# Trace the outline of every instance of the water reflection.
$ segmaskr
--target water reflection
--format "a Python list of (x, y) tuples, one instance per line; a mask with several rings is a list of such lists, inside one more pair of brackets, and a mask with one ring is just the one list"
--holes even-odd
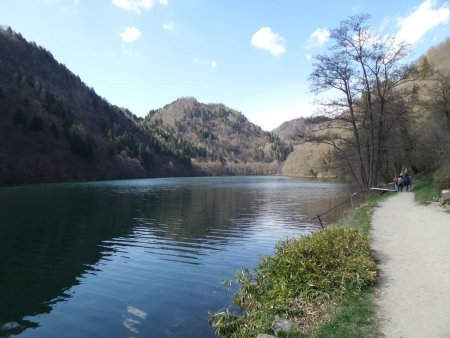
[(145, 311), (139, 309), (132, 306), (128, 306), (127, 309), (127, 316), (123, 322), (123, 326), (129, 331), (133, 334), (138, 334), (140, 333), (139, 329), (139, 325), (140, 325), (142, 321), (147, 319), (148, 315)]
[(126, 336), (130, 334), (148, 336), (211, 336), (212, 332), (205, 321), (207, 310), (229, 302), (218, 288), (218, 280), (231, 277), (236, 267), (253, 265), (259, 253), (269, 249), (278, 238), (309, 231), (316, 226), (307, 222), (308, 218), (333, 206), (347, 193), (346, 185), (315, 182), (307, 182), (285, 178), (239, 178), (208, 178), (145, 180), (11, 187), (0, 190), (0, 336), (21, 335), (60, 336), (61, 330), (68, 336), (90, 336), (94, 332), (101, 332), (105, 336)]

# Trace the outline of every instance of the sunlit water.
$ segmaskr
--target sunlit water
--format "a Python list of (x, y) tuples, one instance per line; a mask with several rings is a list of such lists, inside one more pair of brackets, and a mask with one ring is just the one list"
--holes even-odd
[[(9, 187), (0, 189), (0, 336), (19, 335), (23, 337), (215, 337), (207, 321), (208, 310), (216, 311), (232, 304), (232, 293), (219, 283), (232, 278), (235, 271), (242, 267), (255, 267), (260, 256), (273, 253), (274, 245), (278, 240), (307, 234), (318, 227), (308, 219), (331, 208), (350, 194), (349, 187), (345, 184), (303, 180), (284, 177), (220, 177), (135, 180)], [(328, 215), (328, 222), (336, 218), (342, 208)]]

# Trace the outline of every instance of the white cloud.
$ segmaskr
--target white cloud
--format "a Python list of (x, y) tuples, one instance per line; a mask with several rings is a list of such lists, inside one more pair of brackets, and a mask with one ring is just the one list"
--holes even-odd
[(173, 31), (177, 28), (176, 27), (175, 23), (171, 22), (170, 23), (166, 23), (162, 25), (163, 30), (169, 31)]
[(307, 53), (305, 57), (308, 62), (310, 62), (312, 59), (312, 55), (308, 53), (308, 55)]
[(140, 38), (141, 34), (140, 30), (135, 27), (127, 27), (120, 35), (123, 41), (126, 42), (130, 43)]
[(218, 65), (217, 61), (213, 60), (204, 59), (200, 59), (196, 57), (196, 58), (193, 59), (193, 63), (198, 66), (205, 68), (209, 67), (211, 69), (215, 69), (219, 66)]
[(310, 36), (306, 43), (306, 49), (309, 49), (319, 47), (326, 43), (330, 38), (330, 33), (329, 29), (325, 28), (317, 28)]
[(160, 0), (159, 3), (163, 5), (168, 5), (169, 4), (168, 0)]
[(408, 16), (399, 18), (397, 22), (400, 28), (396, 35), (396, 41), (403, 41), (412, 44), (418, 42), (428, 31), (441, 24), (447, 24), (450, 17), (450, 12), (449, 3), (445, 2), (441, 7), (437, 7), (437, 0), (426, 0)]
[(263, 49), (268, 51), (272, 54), (276, 56), (283, 54), (286, 50), (285, 47), (286, 39), (278, 34), (273, 32), (270, 27), (264, 27), (254, 33), (251, 39), (251, 45), (257, 48)]
[[(152, 8), (154, 3), (154, 0), (112, 0), (112, 3), (116, 6), (125, 10), (133, 11), (139, 14), (140, 14), (140, 8), (148, 10)], [(163, 1), (165, 0), (161, 0), (161, 4)]]

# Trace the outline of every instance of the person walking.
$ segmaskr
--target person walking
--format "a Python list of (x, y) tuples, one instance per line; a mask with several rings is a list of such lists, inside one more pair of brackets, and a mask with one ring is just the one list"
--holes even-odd
[(406, 189), (406, 191), (409, 191), (410, 185), (409, 176), (406, 172), (403, 179), (403, 184)]
[(403, 190), (403, 177), (401, 173), (398, 178), (398, 191), (402, 192)]

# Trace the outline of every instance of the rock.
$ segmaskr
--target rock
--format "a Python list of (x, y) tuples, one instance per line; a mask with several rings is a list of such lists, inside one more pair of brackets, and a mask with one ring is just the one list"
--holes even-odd
[(272, 323), (272, 329), (273, 329), (275, 333), (277, 333), (281, 331), (288, 332), (289, 330), (290, 332), (293, 327), (293, 323), (290, 321), (286, 319), (281, 318), (277, 315), (276, 315), (274, 320)]
[(255, 337), (258, 338), (275, 338), (277, 337), (272, 335), (266, 334), (259, 334)]
[(441, 205), (446, 204), (450, 204), (450, 190), (442, 190), (440, 201), (440, 203)]

